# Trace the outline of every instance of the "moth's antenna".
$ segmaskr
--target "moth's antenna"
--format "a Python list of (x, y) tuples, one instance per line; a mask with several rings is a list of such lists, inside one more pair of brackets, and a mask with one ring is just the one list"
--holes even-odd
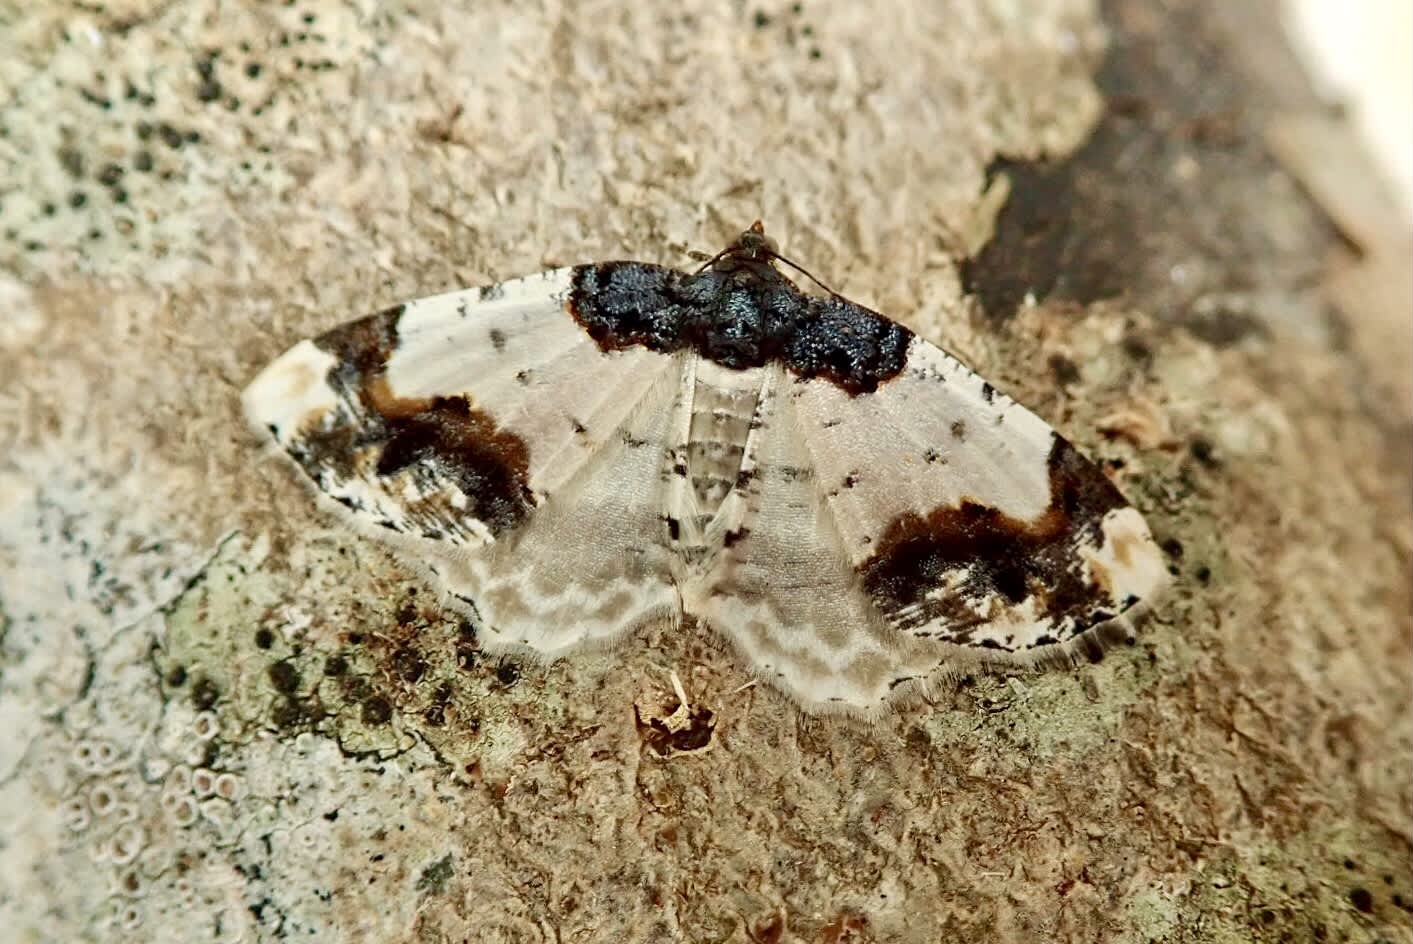
[(773, 259), (784, 263), (806, 276), (817, 285), (831, 295), (837, 298), (843, 298), (839, 294), (816, 277), (806, 269), (789, 259), (771, 250), (767, 250), (769, 256)]
[(736, 245), (732, 244), (715, 255), (708, 258), (703, 254), (696, 255), (696, 258), (703, 258), (706, 260), (693, 274), (700, 274), (710, 267), (734, 249)]

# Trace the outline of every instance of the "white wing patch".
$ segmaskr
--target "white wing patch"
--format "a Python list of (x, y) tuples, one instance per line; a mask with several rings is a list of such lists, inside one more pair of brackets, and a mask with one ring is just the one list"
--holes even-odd
[(687, 274), (642, 263), (609, 263), (558, 270), (484, 289), (440, 295), (387, 310), (297, 344), (263, 371), (244, 392), (244, 409), (357, 528), (386, 540), (431, 576), (453, 605), (476, 616), (488, 647), (556, 658), (586, 644), (609, 641), (647, 621), (696, 617), (730, 638), (750, 667), (811, 710), (868, 712), (943, 675), (985, 663), (1024, 664), (1090, 652), (1129, 629), (1123, 616), (1161, 590), (1167, 570), (1142, 518), (1103, 475), (1047, 425), (943, 352), (880, 315), (841, 299), (805, 296), (773, 268), (774, 251), (753, 228), (701, 273)]

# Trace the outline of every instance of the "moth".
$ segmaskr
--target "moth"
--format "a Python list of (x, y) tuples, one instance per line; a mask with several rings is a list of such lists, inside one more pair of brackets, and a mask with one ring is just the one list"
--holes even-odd
[(473, 616), (486, 648), (555, 659), (583, 646), (608, 643), (649, 622), (692, 620), (726, 636), (751, 668), (811, 711), (869, 712), (938, 678), (983, 666), (1065, 662), (1132, 633), (1131, 617), (1166, 581), (1166, 566), (1144, 520), (1103, 473), (1057, 432), (951, 356), (896, 322), (839, 296), (803, 293), (775, 264), (787, 262), (758, 222), (694, 273), (633, 260), (588, 264), (397, 305), (295, 345), (258, 375), (243, 394), (244, 410), (353, 526), (386, 541), (438, 585), (447, 603)]

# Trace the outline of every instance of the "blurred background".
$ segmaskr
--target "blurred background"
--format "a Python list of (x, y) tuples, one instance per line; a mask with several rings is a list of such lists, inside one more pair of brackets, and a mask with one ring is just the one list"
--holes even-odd
[(1398, 195), (1404, 216), (1413, 221), (1413, 4), (1403, 0), (1364, 0), (1355, 4), (1339, 0), (1287, 0), (1286, 24), (1294, 46), (1305, 60), (1322, 93), (1348, 107), (1353, 122)]

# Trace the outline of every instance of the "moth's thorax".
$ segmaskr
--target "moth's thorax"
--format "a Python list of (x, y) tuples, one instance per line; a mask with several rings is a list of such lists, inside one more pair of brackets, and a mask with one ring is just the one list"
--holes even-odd
[(748, 230), (709, 265), (712, 271), (735, 275), (738, 281), (789, 285), (794, 285), (774, 267), (773, 260), (779, 256), (773, 241), (757, 230)]
[(763, 285), (786, 285), (794, 287), (793, 283), (779, 272), (768, 258), (755, 258), (745, 255), (726, 254), (711, 265), (711, 271), (732, 275), (739, 284), (748, 285), (754, 284)]

